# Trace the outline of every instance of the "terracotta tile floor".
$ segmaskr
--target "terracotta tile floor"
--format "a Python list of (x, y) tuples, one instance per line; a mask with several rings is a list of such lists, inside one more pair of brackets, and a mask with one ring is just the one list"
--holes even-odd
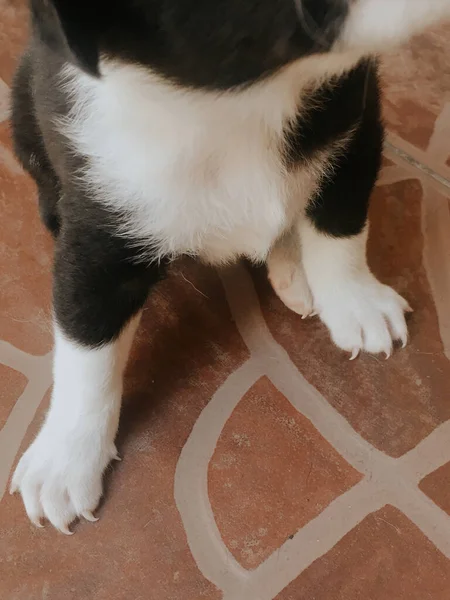
[[(269, 288), (264, 273), (242, 265), (219, 273), (188, 260), (178, 263), (150, 299), (131, 358), (118, 443), (124, 460), (108, 473), (106, 498), (97, 524), (80, 523), (70, 539), (48, 527), (39, 531), (29, 524), (19, 498), (6, 495), (0, 505), (0, 598), (7, 600), (449, 600), (450, 596), (450, 275), (450, 30), (448, 26), (422, 36), (386, 61), (386, 117), (389, 129), (385, 166), (373, 198), (370, 262), (380, 278), (402, 292), (416, 309), (410, 320), (411, 343), (387, 362), (367, 355), (352, 363), (331, 345), (324, 327), (316, 320), (304, 321), (286, 310)], [(5, 489), (16, 459), (37, 430), (49, 401), (51, 339), (49, 309), (51, 242), (38, 221), (34, 188), (13, 159), (8, 133), (6, 106), (13, 65), (25, 37), (23, 1), (0, 0), (0, 343), (0, 493)]]

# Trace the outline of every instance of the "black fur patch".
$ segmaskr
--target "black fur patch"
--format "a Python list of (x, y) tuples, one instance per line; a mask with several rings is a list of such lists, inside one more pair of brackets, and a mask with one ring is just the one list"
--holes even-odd
[(351, 134), (351, 140), (344, 151), (333, 162), (333, 167), (324, 178), (318, 191), (310, 201), (307, 208), (307, 214), (318, 230), (337, 237), (350, 236), (361, 232), (366, 222), (369, 199), (380, 167), (383, 139), (377, 62), (364, 60), (354, 69), (342, 76), (325, 83), (308, 97), (308, 106), (290, 126), (286, 134), (284, 150), (285, 161), (288, 168), (292, 169), (314, 157), (316, 153)]
[(371, 193), (380, 169), (384, 132), (381, 120), (380, 95), (377, 68), (377, 64), (362, 62), (359, 66), (332, 86), (322, 90), (322, 99), (310, 113), (305, 126), (299, 125), (297, 129), (298, 140), (292, 146), (300, 157), (306, 153), (310, 154), (352, 131), (351, 139), (346, 148), (335, 160), (333, 169), (325, 176), (318, 191), (309, 202), (306, 213), (319, 231), (337, 237), (351, 236), (360, 233), (366, 224), (368, 208)]
[(15, 152), (25, 170), (31, 175), (37, 184), (39, 197), (39, 209), (42, 220), (54, 236), (59, 232), (60, 220), (58, 212), (58, 200), (61, 194), (61, 185), (49, 158), (38, 122), (33, 99), (33, 61), (30, 53), (26, 53), (23, 57), (14, 78), (13, 87), (13, 101), (11, 119)]
[(291, 123), (286, 135), (284, 154), (287, 166), (292, 167), (299, 162), (306, 160), (319, 150), (325, 148), (331, 143), (343, 137), (363, 119), (379, 119), (379, 95), (377, 77), (377, 65), (372, 61), (364, 60), (353, 69), (340, 77), (327, 82), (310, 94), (298, 118)]
[(73, 192), (65, 209), (84, 216), (77, 219), (75, 217), (63, 227), (56, 244), (54, 276), (54, 306), (57, 322), (64, 332), (72, 339), (92, 347), (98, 347), (115, 339), (132, 316), (140, 310), (145, 302), (149, 291), (165, 274), (165, 264), (156, 262), (149, 264), (138, 260), (136, 248), (129, 241), (117, 235), (111, 213)]
[(313, 53), (327, 51), (335, 41), (347, 12), (347, 0), (93, 0), (32, 0), (35, 27), (43, 41), (50, 47), (64, 47), (67, 55), (72, 57), (72, 61), (94, 74), (98, 74), (98, 59), (101, 53), (151, 67), (162, 75), (184, 85), (214, 89), (225, 89), (248, 84), (269, 75), (290, 62)]

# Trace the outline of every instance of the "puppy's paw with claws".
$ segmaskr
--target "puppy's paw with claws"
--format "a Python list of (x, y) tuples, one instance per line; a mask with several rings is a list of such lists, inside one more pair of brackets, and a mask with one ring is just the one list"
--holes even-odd
[(405, 312), (411, 312), (409, 305), (397, 292), (388, 286), (382, 284), (371, 275), (361, 278), (349, 279), (337, 284), (321, 297), (316, 299), (320, 317), (329, 329), (332, 339), (337, 346), (351, 353), (351, 359), (356, 358), (361, 351), (377, 354), (385, 353), (386, 358), (391, 357), (394, 342), (399, 341), (403, 347), (407, 344), (408, 334), (405, 316)]
[(102, 479), (104, 471), (111, 460), (119, 458), (113, 441), (102, 443), (98, 436), (98, 432), (73, 429), (67, 432), (59, 431), (49, 423), (45, 423), (40, 433), (19, 462), (12, 479), (10, 493), (20, 492), (29, 518), (37, 527), (43, 527), (43, 519), (47, 519), (64, 534), (71, 535), (69, 525), (79, 516), (93, 522), (99, 520), (93, 515), (102, 495)]

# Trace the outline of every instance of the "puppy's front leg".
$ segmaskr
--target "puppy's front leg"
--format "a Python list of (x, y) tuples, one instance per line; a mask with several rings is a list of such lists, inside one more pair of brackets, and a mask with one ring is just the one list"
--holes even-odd
[(97, 229), (66, 227), (57, 243), (54, 290), (55, 330), (54, 385), (50, 409), (40, 433), (20, 460), (12, 480), (11, 491), (20, 490), (29, 518), (39, 526), (43, 517), (64, 533), (70, 533), (68, 526), (78, 515), (95, 521), (92, 512), (97, 506), (102, 493), (102, 475), (108, 463), (117, 456), (114, 441), (118, 425), (122, 391), (122, 379), (133, 337), (137, 327), (142, 306), (147, 296), (149, 286), (159, 278), (159, 267), (149, 268), (137, 265), (124, 240)]
[(303, 219), (299, 222), (298, 229), (301, 240), (303, 265), (314, 302), (314, 308), (327, 326), (336, 345), (352, 353), (353, 358), (362, 350), (373, 353), (391, 354), (394, 341), (407, 342), (407, 330), (404, 313), (410, 309), (407, 302), (394, 290), (378, 281), (371, 272), (366, 260), (367, 218), (369, 199), (380, 166), (383, 134), (380, 118), (380, 104), (376, 71), (368, 71), (366, 86), (360, 85), (358, 89), (361, 96), (361, 116), (342, 155), (337, 156), (332, 172), (321, 184), (316, 194), (310, 201)]

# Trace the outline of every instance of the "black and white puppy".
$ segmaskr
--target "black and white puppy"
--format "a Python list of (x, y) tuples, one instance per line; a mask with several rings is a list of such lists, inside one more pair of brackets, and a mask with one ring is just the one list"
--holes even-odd
[(91, 520), (101, 496), (103, 470), (116, 455), (115, 439), (119, 418), (124, 368), (143, 305), (152, 286), (161, 278), (165, 261), (187, 253), (211, 264), (224, 264), (244, 256), (255, 262), (267, 262), (269, 277), (277, 294), (289, 308), (305, 316), (316, 312), (328, 328), (335, 344), (355, 357), (361, 350), (390, 355), (394, 341), (407, 342), (406, 301), (374, 277), (366, 263), (367, 215), (369, 197), (379, 169), (383, 138), (375, 53), (450, 14), (449, 0), (31, 0), (32, 36), (16, 76), (13, 97), (13, 127), (17, 155), (38, 186), (41, 216), (55, 237), (54, 297), (55, 354), (53, 399), (43, 429), (22, 458), (13, 477), (11, 491), (20, 490), (29, 518), (38, 526), (44, 517), (64, 533), (78, 515)]

